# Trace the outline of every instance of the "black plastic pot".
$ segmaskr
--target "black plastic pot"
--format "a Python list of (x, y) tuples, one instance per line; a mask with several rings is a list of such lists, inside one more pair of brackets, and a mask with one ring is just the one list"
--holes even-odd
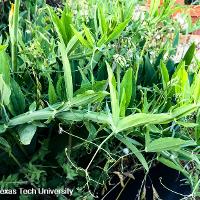
[[(158, 164), (158, 165), (152, 168), (147, 176), (146, 183), (145, 182), (146, 194), (146, 200), (162, 199), (163, 200), (179, 200), (183, 198), (185, 196), (191, 194), (191, 190), (190, 186), (185, 183), (185, 177), (178, 172), (161, 164)], [(100, 199), (105, 200), (133, 200), (137, 199), (138, 200), (142, 199), (138, 194), (140, 189), (141, 189), (142, 182), (144, 179), (144, 172), (138, 172), (134, 174), (133, 175), (135, 179), (131, 179), (122, 191), (122, 186), (118, 185), (118, 186), (114, 188), (113, 186), (109, 188), (111, 190)], [(159, 198), (155, 198), (155, 191), (159, 194)], [(152, 185), (155, 189), (154, 191), (153, 192)]]

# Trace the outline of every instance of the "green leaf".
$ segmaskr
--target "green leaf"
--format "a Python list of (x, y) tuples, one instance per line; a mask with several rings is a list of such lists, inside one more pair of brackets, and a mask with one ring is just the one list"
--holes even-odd
[(174, 48), (168, 53), (171, 55), (175, 55), (176, 54), (176, 50), (179, 43), (179, 37), (180, 33), (178, 32), (177, 32), (173, 41), (172, 47)]
[(107, 41), (106, 42), (108, 43), (113, 40), (119, 37), (122, 32), (126, 27), (130, 21), (130, 19), (128, 19), (126, 20), (118, 25), (119, 26), (116, 26), (112, 32), (108, 37)]
[(11, 147), (7, 141), (2, 137), (0, 137), (0, 146), (2, 146), (5, 150), (10, 151), (11, 149)]
[(67, 174), (67, 177), (65, 177), (69, 180), (75, 180), (75, 177), (78, 176), (77, 172), (75, 172), (77, 171), (72, 168), (71, 167), (69, 164), (63, 164), (62, 169), (63, 167), (63, 171)]
[(157, 14), (160, 3), (160, 0), (151, 0), (151, 1), (149, 12), (151, 17), (152, 15), (152, 17), (156, 14)]
[(198, 125), (195, 129), (195, 138), (199, 145), (200, 135), (200, 110), (198, 110), (196, 117), (196, 122)]
[[(65, 26), (60, 18), (59, 20), (59, 18), (54, 11), (50, 6), (47, 7), (49, 12), (54, 25), (57, 33), (59, 37), (61, 43), (62, 41), (65, 45), (66, 47), (67, 45), (68, 41), (69, 43), (70, 38), (68, 38), (68, 36), (65, 30), (65, 28), (66, 24)], [(70, 24), (68, 24), (68, 25), (70, 29)]]
[(37, 128), (38, 127), (32, 124), (27, 124), (29, 125), (23, 125), (18, 131), (20, 137), (20, 141), (21, 141), (23, 145), (29, 145), (31, 143), (32, 139), (36, 132)]
[(169, 76), (167, 68), (165, 64), (161, 61), (160, 66), (162, 77), (163, 89), (166, 89), (167, 87), (167, 85), (169, 81)]
[(49, 102), (51, 104), (53, 104), (57, 102), (57, 97), (54, 86), (50, 77), (48, 79), (49, 85), (48, 90), (48, 94)]
[(200, 102), (200, 72), (199, 70), (198, 74), (196, 74), (193, 82), (191, 86), (191, 91), (192, 97), (196, 103)]
[(188, 128), (192, 128), (198, 126), (198, 124), (196, 123), (183, 122), (181, 121), (176, 121), (176, 123), (184, 127)]
[(126, 72), (123, 78), (120, 86), (120, 90), (121, 92), (120, 97), (122, 97), (123, 87), (125, 90), (126, 101), (125, 104), (125, 109), (127, 108), (130, 102), (132, 94), (132, 87), (133, 83), (132, 85), (133, 75), (132, 77), (133, 72), (132, 68), (129, 68)]
[(147, 162), (142, 154), (137, 148), (131, 141), (130, 138), (117, 134), (116, 137), (116, 138), (127, 146), (138, 159), (146, 170), (147, 171), (149, 171), (149, 168)]
[(120, 117), (124, 117), (125, 116), (126, 108), (126, 96), (125, 89), (123, 88), (119, 91), (123, 94), (121, 94), (120, 109)]
[(194, 56), (196, 45), (195, 47), (195, 43), (192, 43), (185, 55), (183, 59), (184, 62), (185, 60), (185, 65), (188, 66), (190, 65)]
[(98, 132), (95, 127), (92, 123), (92, 122), (87, 121), (83, 123), (85, 124), (85, 126), (89, 133), (87, 140), (92, 141), (96, 138)]
[(145, 63), (144, 67), (145, 73), (144, 80), (145, 78), (145, 83), (149, 85), (152, 85), (156, 79), (156, 72), (152, 64), (151, 64), (149, 56), (146, 54), (144, 58), (144, 65)]
[(171, 116), (172, 117), (176, 119), (178, 119), (186, 116), (192, 113), (198, 109), (200, 105), (200, 104), (187, 104), (189, 105), (184, 105), (177, 108), (172, 111)]
[(112, 110), (112, 114), (114, 123), (118, 123), (117, 122), (119, 118), (120, 109), (119, 108), (119, 104), (118, 95), (116, 89), (116, 81), (112, 70), (109, 64), (106, 62), (107, 67), (108, 77), (110, 92), (111, 104)]
[(70, 26), (71, 23), (72, 25), (72, 20), (73, 14), (68, 5), (66, 3), (65, 6), (61, 16), (61, 21), (64, 27), (64, 29), (68, 39), (68, 43), (73, 36), (73, 32)]
[(83, 24), (85, 34), (88, 42), (91, 44), (89, 45), (93, 47), (95, 44), (94, 45), (95, 41), (89, 29), (84, 25)]
[(57, 82), (56, 87), (56, 92), (58, 96), (61, 100), (66, 100), (66, 92), (65, 83), (64, 76), (62, 76), (60, 75)]
[(108, 25), (106, 19), (105, 14), (102, 9), (101, 5), (99, 5), (98, 8), (98, 17), (100, 25), (101, 33), (102, 37), (104, 34), (107, 35), (108, 29)]
[(64, 74), (65, 88), (68, 100), (70, 101), (73, 97), (73, 87), (72, 76), (70, 64), (67, 56), (66, 46), (65, 48), (64, 43), (59, 43), (59, 47), (61, 54), (63, 66)]
[(96, 102), (103, 99), (107, 94), (108, 96), (108, 93), (104, 91), (95, 92), (91, 90), (89, 90), (83, 93), (84, 94), (79, 94), (74, 97), (71, 102), (71, 105), (75, 107), (87, 105), (91, 103)]
[(101, 91), (103, 91), (106, 85), (107, 81), (105, 80), (101, 81), (97, 81), (93, 84), (90, 83), (82, 84), (80, 89), (76, 90), (74, 94), (75, 95), (83, 93), (87, 91), (88, 90), (92, 90), (96, 92)]
[(3, 50), (3, 52), (6, 50), (7, 46), (8, 45), (0, 45), (0, 54)]
[(168, 167), (176, 170), (181, 172), (185, 174), (186, 171), (185, 171), (183, 167), (177, 164), (176, 164), (168, 159), (165, 158), (160, 156), (160, 157), (157, 158), (158, 161), (162, 163)]
[(159, 129), (153, 124), (150, 124), (147, 126), (150, 132), (151, 131), (153, 133), (161, 133), (163, 131)]
[(119, 132), (128, 129), (132, 127), (142, 126), (150, 124), (159, 124), (159, 121), (161, 124), (162, 120), (164, 122), (170, 119), (170, 115), (166, 114), (150, 114), (142, 113), (138, 113), (136, 114), (130, 115), (120, 120), (117, 125), (117, 132)]
[(25, 109), (25, 98), (20, 87), (17, 82), (13, 79), (11, 79), (11, 91), (10, 102), (8, 106), (9, 110), (12, 114), (13, 115), (17, 115), (23, 113)]
[(127, 129), (129, 129), (133, 127), (142, 126), (152, 124), (165, 124), (170, 122), (174, 120), (174, 119), (178, 119), (182, 117), (186, 116), (197, 110), (200, 105), (193, 104), (189, 104), (189, 105), (179, 107), (175, 109), (170, 113), (154, 114), (138, 113), (127, 116), (120, 120), (119, 121), (117, 124), (116, 131), (118, 132), (123, 131)]
[(77, 38), (81, 43), (84, 47), (91, 49), (93, 48), (93, 47), (88, 41), (84, 39), (81, 33), (79, 33), (71, 24), (71, 27), (74, 33)]
[(8, 86), (10, 85), (10, 68), (9, 64), (10, 60), (9, 62), (9, 57), (6, 53), (4, 49), (3, 48), (0, 52), (0, 64), (1, 62), (0, 67), (0, 74), (2, 74), (3, 78), (3, 79)]
[(0, 104), (8, 105), (10, 101), (11, 90), (10, 90), (9, 86), (5, 83), (3, 79), (3, 75), (1, 73), (0, 76)]
[(175, 83), (175, 87), (174, 85), (176, 95), (181, 99), (179, 100), (185, 101), (189, 99), (190, 97), (191, 92), (190, 87), (189, 79), (188, 78), (188, 74), (186, 70), (185, 71), (185, 66), (184, 62), (181, 62), (177, 68), (177, 69), (174, 74), (173, 77), (172, 77), (176, 84)]
[(34, 101), (29, 107), (29, 111), (33, 111), (32, 112), (36, 110), (37, 106), (36, 102)]
[(69, 41), (67, 45), (66, 50), (67, 55), (71, 55), (70, 54), (75, 48), (78, 40), (76, 36), (73, 36), (70, 41)]
[(101, 47), (102, 45), (106, 43), (107, 39), (107, 34), (104, 34), (99, 40), (97, 43), (97, 47)]
[(181, 146), (181, 145), (186, 144), (187, 141), (183, 140), (179, 138), (165, 137), (163, 138), (156, 139), (148, 144), (145, 149), (146, 152), (159, 152), (171, 150), (176, 150), (182, 147)]
[(177, 152), (179, 155), (181, 160), (183, 157), (184, 160), (191, 161), (191, 160), (196, 162), (198, 165), (198, 169), (200, 166), (200, 161), (198, 157), (198, 154), (196, 155), (192, 152), (193, 150), (191, 152), (187, 150), (181, 150), (183, 149), (177, 151)]
[(125, 10), (124, 15), (124, 19), (131, 18), (132, 18), (134, 11), (134, 7), (135, 7), (134, 3), (130, 3), (132, 4), (128, 5), (128, 8)]

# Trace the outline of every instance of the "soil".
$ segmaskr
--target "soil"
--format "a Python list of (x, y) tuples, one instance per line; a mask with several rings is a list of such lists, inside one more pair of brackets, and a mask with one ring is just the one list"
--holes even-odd
[[(126, 184), (124, 188), (121, 187), (119, 183), (115, 189), (113, 185), (109, 188), (110, 190), (105, 196), (100, 199), (105, 200), (117, 200), (115, 199), (122, 200), (142, 200), (140, 199), (151, 200), (157, 199), (168, 200), (178, 200), (192, 193), (189, 185), (187, 185), (184, 181), (185, 177), (178, 172), (161, 164), (158, 164), (150, 170), (145, 183), (145, 187), (142, 187), (142, 183), (144, 179), (144, 172), (140, 171), (134, 174), (133, 175), (135, 179), (130, 181)], [(144, 199), (139, 194), (140, 189), (142, 191), (143, 195), (145, 195)]]

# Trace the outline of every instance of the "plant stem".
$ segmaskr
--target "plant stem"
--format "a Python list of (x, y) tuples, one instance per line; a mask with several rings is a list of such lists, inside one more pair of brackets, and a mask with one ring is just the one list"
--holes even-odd
[(120, 78), (121, 70), (119, 64), (117, 66), (117, 85), (118, 97), (120, 100), (120, 84), (121, 86), (120, 82)]
[(9, 153), (10, 156), (20, 168), (22, 167), (20, 163), (12, 153)]
[(85, 57), (90, 56), (94, 53), (93, 52), (90, 52), (86, 53), (81, 53), (70, 56), (69, 55), (69, 60), (77, 60)]
[(87, 172), (89, 168), (96, 156), (99, 151), (102, 147), (104, 143), (112, 137), (115, 133), (116, 132), (112, 132), (108, 137), (106, 137), (98, 147), (92, 158), (89, 163), (86, 169), (84, 170)]
[(13, 21), (13, 25), (12, 30), (13, 34), (11, 34), (11, 52), (12, 62), (12, 66), (13, 72), (17, 72), (17, 53), (18, 37), (18, 30), (19, 18), (19, 14), (20, 0), (15, 0), (14, 8)]

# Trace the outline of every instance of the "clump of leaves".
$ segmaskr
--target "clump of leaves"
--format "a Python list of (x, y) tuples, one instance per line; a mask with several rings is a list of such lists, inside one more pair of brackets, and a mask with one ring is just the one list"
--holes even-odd
[[(190, 68), (195, 51), (194, 43), (188, 50), (184, 57), (177, 63), (173, 60), (179, 37), (179, 31), (174, 31), (177, 26), (169, 17), (174, 12), (172, 2), (165, 0), (163, 8), (159, 9), (159, 0), (154, 0), (150, 7), (150, 12), (144, 12), (144, 19), (132, 20), (132, 15), (135, 5), (127, 1), (120, 2), (88, 1), (88, 14), (84, 17), (79, 9), (80, 4), (73, 2), (70, 7), (67, 3), (62, 9), (56, 9), (49, 6), (38, 6), (23, 13), (29, 20), (20, 19), (17, 30), (19, 38), (15, 46), (17, 51), (10, 53), (9, 48), (12, 43), (8, 42), (0, 46), (0, 60), (2, 64), (0, 68), (0, 138), (2, 175), (2, 183), (6, 183), (5, 179), (22, 180), (24, 186), (35, 187), (57, 188), (67, 186), (76, 190), (72, 196), (76, 199), (93, 199), (112, 177), (112, 172), (118, 173), (123, 186), (123, 177), (130, 176), (137, 170), (144, 170), (146, 174), (154, 163), (160, 162), (184, 174), (193, 190), (192, 196), (199, 196), (199, 147), (199, 69), (198, 62), (195, 68)], [(13, 72), (11, 62), (14, 57), (16, 67)], [(124, 160), (128, 160), (128, 164), (121, 164)], [(192, 162), (193, 168), (186, 167)], [(154, 39), (155, 33), (161, 37)], [(36, 16), (35, 20), (31, 19), (31, 15)], [(155, 39), (155, 45), (149, 42)], [(172, 43), (171, 34), (175, 37)]]

